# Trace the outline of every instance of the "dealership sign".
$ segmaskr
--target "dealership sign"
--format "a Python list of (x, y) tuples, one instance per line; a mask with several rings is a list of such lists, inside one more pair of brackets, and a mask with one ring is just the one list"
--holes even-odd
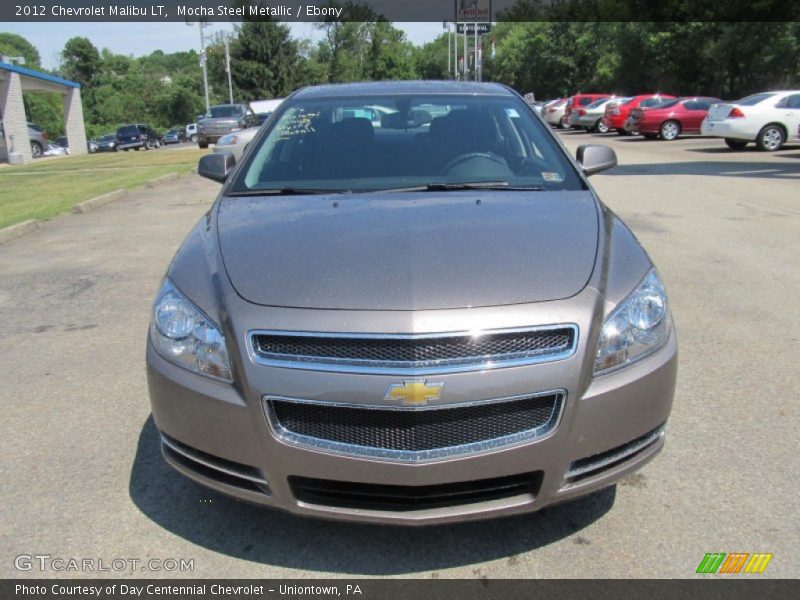
[(491, 0), (455, 0), (456, 16), (455, 21), (458, 23), (491, 23)]
[(466, 33), (471, 35), (475, 33), (476, 26), (477, 28), (477, 34), (482, 35), (491, 32), (491, 23), (485, 22), (487, 23), (457, 23), (457, 33), (460, 34)]

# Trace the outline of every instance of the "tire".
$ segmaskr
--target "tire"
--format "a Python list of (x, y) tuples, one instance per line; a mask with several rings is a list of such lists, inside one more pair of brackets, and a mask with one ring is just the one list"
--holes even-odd
[(209, 144), (208, 142), (198, 142), (198, 144), (199, 148), (204, 149), (208, 148)]
[(786, 136), (782, 126), (771, 124), (764, 127), (759, 133), (756, 139), (757, 148), (762, 151), (773, 152), (779, 150), (784, 144)]
[(197, 136), (196, 134), (192, 134), (190, 138), (190, 142), (193, 143), (197, 143)]
[(38, 158), (42, 156), (43, 152), (43, 147), (39, 142), (35, 141), (30, 141), (31, 150), (31, 154), (33, 158)]
[(725, 143), (730, 149), (740, 151), (745, 149), (748, 143), (747, 141), (739, 140), (731, 138), (725, 138)]
[(666, 141), (672, 141), (678, 138), (681, 132), (681, 128), (680, 123), (674, 120), (669, 120), (662, 123), (662, 124), (659, 130), (660, 138)]
[(601, 117), (596, 123), (594, 127), (594, 132), (604, 134), (609, 132), (609, 128), (603, 121)]

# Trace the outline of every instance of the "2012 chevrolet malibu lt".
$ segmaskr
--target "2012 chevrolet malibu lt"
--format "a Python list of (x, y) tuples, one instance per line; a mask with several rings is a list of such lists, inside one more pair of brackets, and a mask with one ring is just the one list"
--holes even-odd
[(598, 199), (586, 176), (617, 164), (613, 151), (603, 146), (582, 146), (574, 162), (550, 130), (516, 93), (500, 85), (450, 82), (357, 83), (307, 88), (292, 94), (255, 138), (237, 165), (229, 153), (203, 156), (198, 173), (224, 183), (217, 201), (183, 241), (156, 295), (147, 345), (147, 368), (152, 408), (166, 461), (186, 476), (231, 496), (313, 517), (415, 524), (484, 518), (531, 511), (603, 488), (642, 466), (662, 449), (676, 380), (677, 346), (665, 291), (655, 267), (628, 228)]

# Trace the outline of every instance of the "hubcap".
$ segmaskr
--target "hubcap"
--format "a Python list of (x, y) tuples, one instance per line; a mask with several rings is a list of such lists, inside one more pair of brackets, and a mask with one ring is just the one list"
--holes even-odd
[(608, 131), (608, 127), (602, 121), (599, 121), (597, 127), (597, 131), (601, 133), (605, 133)]
[(771, 150), (776, 149), (780, 144), (782, 140), (782, 135), (780, 131), (775, 128), (771, 128), (764, 132), (763, 137), (763, 142), (765, 147)]
[(678, 136), (678, 126), (674, 123), (666, 123), (662, 128), (662, 136), (667, 139), (671, 140)]
[(31, 144), (31, 152), (33, 157), (37, 157), (41, 155), (42, 152), (41, 147), (35, 144)]

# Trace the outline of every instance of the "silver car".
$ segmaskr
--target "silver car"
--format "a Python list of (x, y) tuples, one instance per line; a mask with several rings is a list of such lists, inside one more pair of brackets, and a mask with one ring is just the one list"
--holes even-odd
[(253, 127), (235, 132), (226, 135), (219, 139), (212, 150), (216, 153), (228, 153), (232, 154), (237, 162), (241, 159), (242, 155), (259, 130), (259, 127)]
[(575, 128), (584, 129), (591, 132), (602, 133), (607, 133), (609, 130), (608, 126), (602, 121), (605, 114), (606, 107), (613, 104), (623, 104), (631, 99), (629, 98), (612, 97), (597, 100), (586, 106), (572, 111), (569, 120), (569, 125)]
[[(459, 82), (381, 82), (312, 87), (295, 92), (262, 128), (236, 168), (229, 152), (203, 155), (197, 172), (224, 183), (217, 200), (180, 246), (155, 296), (147, 343), (147, 372), (152, 409), (165, 460), (181, 473), (224, 494), (311, 517), (414, 525), (478, 519), (533, 511), (604, 488), (647, 463), (662, 449), (677, 376), (677, 344), (664, 286), (649, 257), (624, 223), (602, 204), (586, 177), (616, 164), (615, 152), (604, 146), (581, 146), (574, 161), (550, 130), (515, 92), (501, 85)], [(377, 128), (363, 113), (368, 106), (384, 106), (396, 111)], [(421, 105), (435, 119), (419, 120)]]

